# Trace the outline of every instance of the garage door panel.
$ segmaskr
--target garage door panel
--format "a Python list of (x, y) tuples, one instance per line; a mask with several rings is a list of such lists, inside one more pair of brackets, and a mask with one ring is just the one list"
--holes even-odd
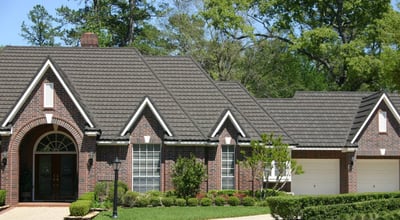
[(399, 160), (389, 160), (359, 159), (356, 161), (357, 167), (357, 192), (384, 192), (399, 191)]
[(296, 159), (298, 164), (302, 165), (304, 172), (304, 174), (292, 176), (292, 191), (296, 194), (338, 194), (340, 191), (340, 178), (339, 163), (339, 159)]

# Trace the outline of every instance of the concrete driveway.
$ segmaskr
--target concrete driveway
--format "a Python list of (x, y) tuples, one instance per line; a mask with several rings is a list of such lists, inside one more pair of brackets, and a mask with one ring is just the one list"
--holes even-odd
[(63, 220), (64, 218), (65, 217), (69, 215), (69, 208), (67, 207), (22, 207), (16, 206), (18, 207), (14, 207), (1, 211), (0, 214), (0, 220), (45, 220), (49, 219), (54, 220)]

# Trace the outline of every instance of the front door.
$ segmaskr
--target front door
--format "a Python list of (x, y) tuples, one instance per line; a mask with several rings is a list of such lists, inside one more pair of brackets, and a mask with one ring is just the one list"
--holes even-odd
[(34, 161), (35, 170), (34, 185), (34, 200), (39, 201), (68, 201), (76, 199), (77, 193), (77, 169), (76, 165), (77, 161), (77, 157), (73, 143), (69, 138), (61, 134), (51, 134), (42, 139), (36, 149)]
[(35, 200), (45, 200), (49, 201), (66, 200), (72, 200), (75, 198), (75, 194), (76, 190), (74, 189), (76, 178), (76, 155), (53, 154), (53, 155), (40, 154), (36, 155), (36, 159), (35, 192)]

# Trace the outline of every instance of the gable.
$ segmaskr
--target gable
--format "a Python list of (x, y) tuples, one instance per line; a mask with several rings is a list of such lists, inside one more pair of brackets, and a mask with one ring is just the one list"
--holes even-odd
[(72, 89), (58, 70), (56, 69), (54, 63), (48, 58), (46, 61), (30, 83), (22, 95), (12, 109), (8, 115), (6, 115), (6, 118), (2, 124), (2, 127), (6, 127), (15, 117), (27, 100), (34, 90), (34, 89), (41, 81), (46, 72), (50, 69), (59, 81), (63, 88), (71, 99), (75, 106), (78, 110), (90, 128), (95, 128), (94, 124), (90, 118), (88, 113), (84, 109), (82, 105), (78, 100)]
[(235, 129), (239, 132), (242, 137), (246, 137), (246, 135), (241, 127), (238, 122), (233, 115), (230, 110), (227, 110), (226, 112), (221, 115), (223, 115), (221, 119), (218, 123), (215, 128), (211, 134), (211, 136), (212, 138), (216, 136), (221, 129), (224, 124), (225, 124), (226, 120), (230, 120), (233, 125), (234, 125)]
[[(367, 127), (368, 123), (372, 120), (375, 115), (379, 113), (378, 109), (381, 104), (385, 104), (388, 110), (393, 116), (397, 122), (398, 123), (400, 123), (400, 116), (397, 110), (394, 106), (390, 99), (388, 97), (386, 93), (382, 93), (382, 95), (377, 97), (377, 101), (372, 101), (370, 104), (360, 105), (360, 109), (358, 115), (362, 115), (361, 111), (364, 111), (364, 117), (360, 117), (361, 126), (357, 129), (355, 134), (350, 143), (353, 144), (359, 139), (362, 133)], [(378, 94), (373, 94), (376, 95)]]
[(164, 130), (168, 135), (169, 136), (173, 136), (172, 132), (171, 131), (157, 110), (148, 97), (145, 97), (145, 98), (138, 108), (120, 134), (120, 136), (125, 136), (129, 130), (131, 130), (133, 125), (140, 119), (140, 117), (147, 106), (149, 108), (156, 118), (157, 120)]

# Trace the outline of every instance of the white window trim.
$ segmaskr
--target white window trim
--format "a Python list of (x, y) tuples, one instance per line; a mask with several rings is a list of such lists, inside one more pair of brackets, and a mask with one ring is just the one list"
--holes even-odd
[[(134, 178), (159, 178), (159, 185), (158, 183), (159, 188), (158, 189), (154, 189), (160, 191), (161, 189), (161, 166), (162, 148), (161, 144), (152, 144), (154, 143), (145, 144), (139, 143), (141, 144), (134, 144), (134, 146), (132, 146), (132, 185), (132, 189), (134, 189), (135, 181), (134, 183)], [(158, 166), (159, 171), (159, 175), (155, 176), (156, 175), (147, 175), (147, 173), (146, 171), (146, 175), (143, 176), (134, 174), (134, 160), (135, 162), (134, 153), (135, 153), (134, 148), (135, 146), (139, 146), (140, 148), (140, 145), (144, 145), (146, 146), (146, 150), (148, 151), (147, 147), (150, 145), (159, 145), (160, 147), (160, 151), (159, 149), (160, 155), (159, 159), (158, 157), (158, 162), (159, 168)], [(147, 162), (146, 157), (145, 159), (141, 158), (139, 158), (138, 161), (143, 161)], [(156, 160), (155, 160), (152, 158), (151, 160), (153, 165)], [(155, 150), (151, 151), (154, 152), (154, 151)], [(147, 189), (147, 186), (146, 187)]]
[[(268, 182), (280, 182), (291, 181), (291, 169), (290, 162), (285, 162), (287, 163), (287, 167), (285, 171), (286, 175), (282, 176), (278, 179), (278, 174), (277, 176), (278, 171), (276, 167), (276, 165), (275, 161), (272, 161), (271, 164), (271, 169), (268, 178)], [(263, 178), (265, 183), (267, 181), (265, 175)]]
[(43, 86), (43, 107), (46, 108), (54, 108), (54, 83), (44, 83)]
[(382, 110), (379, 110), (378, 119), (378, 125), (379, 133), (387, 133), (387, 112)]
[[(223, 176), (223, 172), (222, 171), (225, 169), (232, 169), (232, 168), (224, 168), (223, 165), (223, 158), (222, 160), (223, 152), (223, 148), (221, 147), (221, 190), (223, 185), (222, 182), (223, 182), (222, 179), (225, 177), (233, 178), (233, 188), (231, 189), (235, 189), (235, 161), (236, 157), (235, 150), (235, 145), (222, 145), (228, 147), (233, 147), (233, 163), (234, 161), (233, 172), (233, 176)], [(228, 152), (231, 153), (231, 151)]]

